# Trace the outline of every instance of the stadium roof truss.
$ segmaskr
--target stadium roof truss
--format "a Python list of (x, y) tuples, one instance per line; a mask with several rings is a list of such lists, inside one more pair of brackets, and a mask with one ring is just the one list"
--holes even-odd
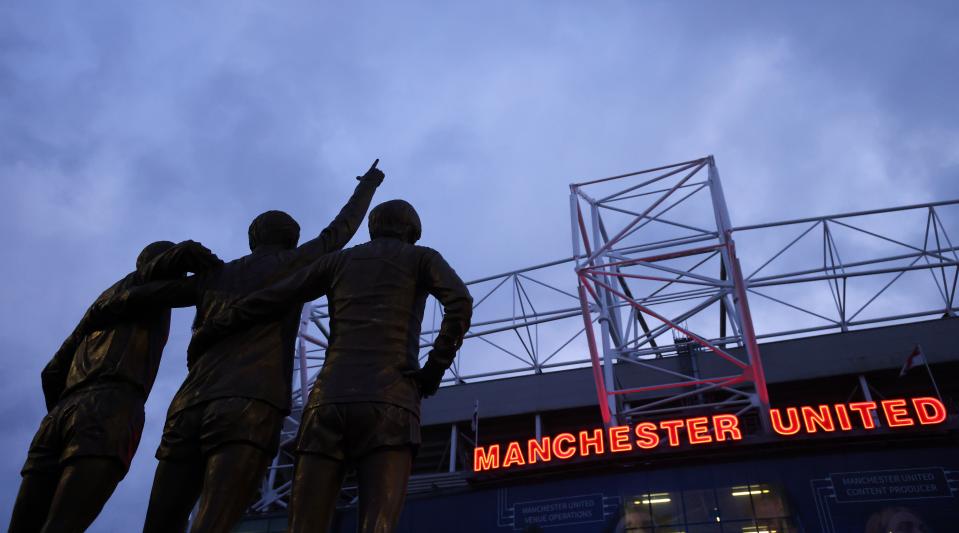
[[(725, 200), (714, 160), (710, 157), (639, 172), (571, 185), (571, 212), (579, 298), (587, 335), (601, 414), (606, 425), (653, 410), (661, 412), (677, 400), (716, 389), (727, 393), (717, 406), (768, 410), (769, 400), (740, 265), (737, 259)], [(649, 360), (680, 352), (679, 343), (695, 342), (703, 351), (728, 362), (729, 375), (705, 378), (651, 364)], [(616, 367), (625, 362), (666, 374), (662, 383), (623, 389), (616, 387)], [(732, 327), (716, 338), (695, 333), (688, 323), (718, 304)], [(639, 393), (675, 391), (671, 395), (651, 401), (626, 402)], [(677, 209), (704, 194), (710, 201), (705, 211)], [(711, 276), (702, 268), (713, 259), (721, 261), (722, 269)], [(725, 348), (731, 344), (745, 347), (746, 358), (735, 356)], [(668, 226), (667, 231), (644, 231), (651, 225)], [(592, 325), (592, 314), (598, 313), (599, 337)], [(711, 220), (689, 214), (711, 213)], [(665, 333), (673, 333), (674, 338), (662, 343)]]
[[(709, 408), (767, 411), (769, 404), (758, 339), (787, 338), (940, 315), (955, 315), (958, 256), (941, 211), (956, 208), (957, 200), (737, 227), (732, 226), (715, 158), (711, 157), (571, 185), (571, 226), (578, 290), (603, 422), (613, 425), (637, 417)], [(651, 361), (692, 351), (700, 361), (706, 356), (723, 360), (729, 371), (726, 375), (704, 378), (694, 373), (679, 372)], [(662, 376), (657, 384), (620, 389), (617, 370), (631, 364)], [(737, 241), (746, 243), (764, 259), (745, 271), (737, 254)], [(882, 301), (894, 285), (905, 288), (911, 297)], [(926, 281), (920, 290), (914, 273), (929, 272), (933, 283)], [(756, 316), (765, 328), (757, 332)], [(711, 399), (702, 403), (705, 391)]]

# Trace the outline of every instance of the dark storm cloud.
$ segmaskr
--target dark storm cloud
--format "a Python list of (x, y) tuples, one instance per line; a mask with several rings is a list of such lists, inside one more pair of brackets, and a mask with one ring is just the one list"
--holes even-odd
[[(751, 3), (519, 2), (338, 4), (297, 2), (119, 3), (6, 3), (0, 10), (0, 159), (4, 295), (0, 340), (5, 371), (0, 398), (2, 408), (0, 521), (6, 521), (16, 488), (17, 471), (42, 410), (37, 373), (98, 292), (130, 269), (141, 245), (154, 239), (199, 239), (227, 259), (245, 253), (248, 220), (267, 208), (291, 211), (309, 235), (331, 218), (371, 159), (380, 157), (388, 178), (377, 198), (406, 197), (424, 219), (424, 243), (442, 250), (463, 277), (472, 278), (569, 254), (567, 183), (713, 153), (717, 156), (735, 224), (959, 196), (959, 149), (956, 8), (954, 3), (797, 3), (789, 6)], [(125, 532), (143, 516), (164, 410), (181, 379), (190, 312), (177, 312), (160, 378), (148, 406), (148, 426), (133, 468), (93, 529)]]

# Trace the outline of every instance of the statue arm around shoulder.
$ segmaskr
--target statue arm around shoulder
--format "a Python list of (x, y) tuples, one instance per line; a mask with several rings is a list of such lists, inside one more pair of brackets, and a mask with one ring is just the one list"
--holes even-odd
[(200, 274), (223, 265), (223, 261), (197, 241), (187, 240), (176, 245), (164, 252), (139, 269), (137, 273), (142, 283), (118, 292), (97, 302), (91, 309), (90, 322), (94, 329), (101, 329), (116, 322), (140, 313), (151, 312), (164, 309), (186, 307), (195, 305), (199, 294), (196, 276), (184, 277), (188, 272)]
[(439, 253), (433, 252), (425, 263), (423, 274), (426, 278), (429, 292), (442, 304), (444, 312), (439, 332), (419, 377), (421, 392), (425, 398), (435, 394), (446, 370), (450, 367), (457, 352), (461, 346), (471, 322), (473, 300), (465, 284)]
[(189, 273), (201, 273), (215, 267), (221, 266), (223, 262), (210, 250), (198, 242), (191, 240), (186, 240), (175, 245), (160, 254), (137, 271), (141, 280), (146, 282), (179, 278)]
[(334, 267), (339, 259), (339, 254), (328, 254), (307, 267), (298, 270), (270, 286), (254, 292), (213, 316), (194, 332), (188, 351), (188, 358), (194, 360), (223, 339), (288, 311), (291, 306), (315, 300), (329, 291)]
[(315, 238), (304, 243), (296, 249), (293, 261), (288, 267), (288, 271), (302, 267), (316, 260), (324, 254), (343, 248), (355, 234), (363, 220), (368, 210), (376, 189), (382, 182), (386, 174), (376, 167), (380, 159), (376, 159), (368, 171), (363, 175), (356, 178), (359, 182), (350, 198), (331, 223)]
[(198, 292), (197, 281), (197, 276), (191, 276), (175, 280), (155, 281), (132, 287), (97, 303), (91, 311), (91, 325), (93, 329), (103, 329), (123, 320), (142, 314), (172, 308), (188, 307), (196, 304)]

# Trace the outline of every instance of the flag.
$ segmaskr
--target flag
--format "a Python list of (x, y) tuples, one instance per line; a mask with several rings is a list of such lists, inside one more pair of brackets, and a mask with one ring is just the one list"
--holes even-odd
[(478, 410), (479, 402), (477, 398), (474, 402), (474, 409), (472, 417), (471, 426), (472, 431), (475, 435), (478, 431)]
[(905, 375), (910, 370), (916, 366), (928, 363), (919, 345), (917, 344), (906, 360), (899, 375), (901, 377)]

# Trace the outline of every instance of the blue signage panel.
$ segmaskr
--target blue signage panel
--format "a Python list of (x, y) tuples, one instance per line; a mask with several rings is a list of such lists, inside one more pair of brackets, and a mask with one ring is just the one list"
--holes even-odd
[(588, 494), (575, 496), (520, 502), (516, 502), (513, 507), (514, 511), (514, 530), (524, 530), (532, 526), (537, 526), (541, 528), (573, 525), (594, 522), (602, 522), (604, 518), (603, 494)]
[(834, 473), (829, 476), (834, 488), (837, 502), (842, 503), (862, 501), (900, 500), (951, 497), (952, 493), (944, 471), (940, 468), (917, 468), (913, 469)]

